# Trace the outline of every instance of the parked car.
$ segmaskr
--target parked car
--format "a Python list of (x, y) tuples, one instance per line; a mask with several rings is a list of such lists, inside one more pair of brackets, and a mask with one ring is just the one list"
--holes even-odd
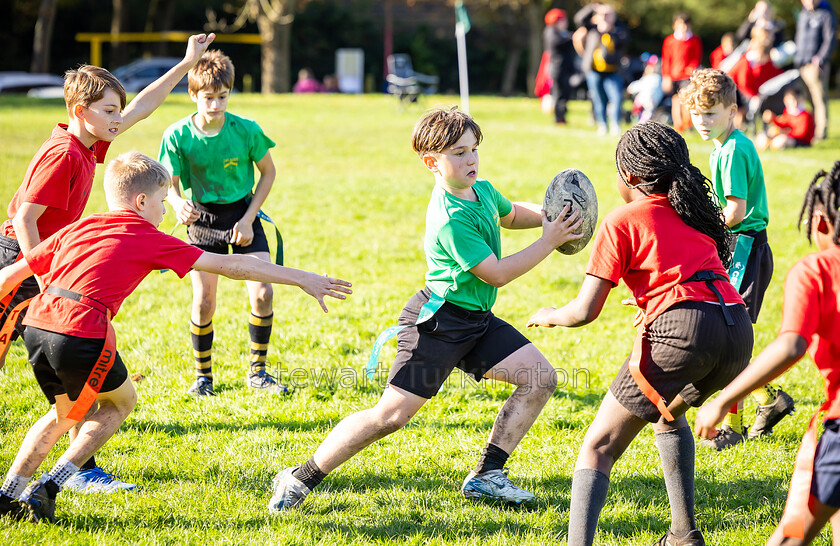
[[(169, 57), (154, 57), (145, 59), (138, 59), (128, 64), (113, 70), (113, 75), (118, 78), (125, 88), (127, 93), (135, 93), (140, 91), (167, 72), (181, 61), (183, 58)], [(188, 81), (186, 75), (176, 86), (172, 92), (188, 92)]]
[(0, 93), (26, 93), (32, 90), (43, 88), (63, 87), (63, 78), (57, 75), (44, 73), (32, 73), (24, 72), (11, 71), (7, 72), (0, 72)]

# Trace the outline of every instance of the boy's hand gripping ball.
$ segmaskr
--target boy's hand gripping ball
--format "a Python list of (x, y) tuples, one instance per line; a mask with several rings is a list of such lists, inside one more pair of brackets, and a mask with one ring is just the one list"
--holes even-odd
[(549, 220), (554, 221), (562, 211), (565, 206), (569, 204), (568, 218), (576, 209), (584, 220), (580, 227), (583, 237), (565, 243), (555, 250), (567, 255), (575, 254), (583, 249), (589, 242), (596, 228), (598, 213), (597, 197), (593, 185), (585, 174), (575, 169), (566, 169), (556, 175), (546, 190), (543, 207)]

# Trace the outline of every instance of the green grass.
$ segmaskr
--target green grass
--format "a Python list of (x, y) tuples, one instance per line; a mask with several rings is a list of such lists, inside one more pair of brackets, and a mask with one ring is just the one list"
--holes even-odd
[[(290, 398), (265, 397), (245, 390), (248, 302), (243, 283), (220, 281), (214, 361), (218, 397), (193, 401), (184, 394), (193, 376), (188, 325), (191, 286), (171, 273), (150, 275), (126, 302), (115, 321), (119, 348), (131, 372), (142, 373), (138, 406), (115, 437), (97, 454), (102, 467), (140, 485), (139, 492), (107, 496), (61, 493), (56, 526), (0, 521), (1, 544), (528, 544), (565, 543), (570, 483), (577, 449), (607, 387), (632, 345), (632, 311), (618, 304), (626, 289), (614, 290), (600, 319), (583, 329), (530, 330), (526, 333), (560, 371), (560, 387), (510, 461), (512, 476), (541, 499), (533, 510), (510, 510), (466, 503), (457, 488), (474, 463), (509, 387), (497, 383), (471, 385), (458, 375), (405, 429), (377, 443), (334, 472), (297, 512), (270, 517), (266, 510), (271, 477), (280, 468), (306, 460), (330, 429), (344, 416), (376, 403), (382, 382), (366, 383), (361, 372), (376, 334), (394, 323), (406, 300), (422, 286), (425, 269), (422, 246), (425, 210), (433, 180), (410, 149), (409, 136), (422, 107), (401, 110), (385, 96), (233, 96), (230, 111), (256, 119), (277, 145), (272, 151), (279, 175), (264, 209), (281, 226), (288, 265), (352, 280), (355, 294), (346, 302), (329, 301), (330, 314), (322, 315), (315, 301), (292, 287), (276, 288), (274, 329), (269, 354), (271, 366), (298, 371)], [(763, 544), (781, 516), (796, 449), (809, 417), (823, 397), (822, 383), (811, 362), (802, 362), (779, 382), (797, 401), (799, 411), (778, 426), (774, 435), (718, 454), (697, 450), (697, 517), (709, 544)], [(573, 103), (569, 127), (557, 128), (539, 112), (537, 100), (472, 97), (472, 111), (487, 138), (481, 147), (481, 173), (511, 199), (539, 201), (550, 179), (564, 167), (584, 170), (596, 185), (602, 215), (621, 203), (615, 187), (614, 137), (595, 137), (584, 103)], [(762, 154), (771, 208), (770, 238), (777, 267), (756, 330), (757, 350), (773, 339), (780, 320), (783, 277), (792, 264), (811, 249), (795, 228), (804, 189), (816, 171), (839, 159), (837, 136), (815, 147)], [(668, 529), (669, 511), (652, 433), (645, 429), (615, 468), (596, 543), (611, 545), (649, 545)], [(62, 103), (3, 98), (0, 102), (0, 205), (5, 207), (23, 176), (30, 159), (56, 123), (67, 117)], [(555, 255), (501, 291), (494, 312), (520, 328), (539, 306), (563, 303), (576, 295), (590, 251), (572, 257)], [(0, 473), (6, 471), (28, 427), (47, 409), (18, 341), (0, 378)], [(163, 129), (193, 110), (186, 96), (172, 97), (151, 117), (114, 142), (108, 157), (135, 148), (155, 157)], [(510, 255), (540, 235), (535, 230), (503, 234), (504, 252)], [(712, 144), (688, 136), (693, 161), (706, 173)], [(105, 210), (101, 166), (87, 212)], [(840, 104), (834, 104), (832, 134), (840, 135)], [(66, 445), (66, 438), (50, 455), (41, 471), (49, 468)], [(454, 97), (434, 97), (426, 105), (455, 102)], [(394, 355), (393, 341), (381, 354), (387, 363)], [(161, 229), (171, 231), (175, 221), (170, 212)]]

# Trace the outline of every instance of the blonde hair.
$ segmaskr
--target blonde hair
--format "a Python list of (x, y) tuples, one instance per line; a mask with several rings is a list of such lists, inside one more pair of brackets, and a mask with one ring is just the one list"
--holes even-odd
[(680, 101), (690, 110), (706, 109), (711, 108), (720, 103), (727, 107), (736, 104), (736, 85), (732, 78), (722, 71), (717, 69), (698, 69), (692, 73), (688, 85), (679, 92)]
[(126, 92), (121, 82), (106, 69), (90, 65), (82, 65), (75, 69), (66, 71), (64, 77), (64, 97), (67, 109), (72, 115), (72, 109), (77, 104), (87, 108), (93, 103), (103, 98), (106, 90), (110, 89), (117, 93), (120, 99), (120, 109), (124, 109), (126, 105)]
[(219, 50), (212, 50), (205, 53), (193, 67), (188, 71), (188, 84), (189, 92), (196, 95), (203, 90), (231, 90), (233, 87), (235, 73), (233, 64), (229, 57), (225, 55)]
[(412, 149), (420, 155), (431, 152), (439, 153), (454, 145), (468, 130), (472, 131), (478, 145), (482, 140), (483, 136), (480, 128), (473, 118), (459, 110), (456, 105), (449, 108), (440, 108), (431, 110), (425, 113), (415, 125), (412, 136)]
[(170, 184), (170, 175), (166, 168), (159, 162), (137, 151), (130, 151), (119, 155), (108, 164), (105, 170), (104, 185), (106, 196), (108, 202), (130, 203), (136, 195), (143, 193), (148, 195)]

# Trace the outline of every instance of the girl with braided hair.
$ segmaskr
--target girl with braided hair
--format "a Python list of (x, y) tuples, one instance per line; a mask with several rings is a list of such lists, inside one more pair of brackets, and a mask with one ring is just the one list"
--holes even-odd
[(568, 539), (570, 546), (592, 545), (599, 515), (605, 503), (611, 468), (646, 424), (652, 422), (671, 509), (671, 528), (656, 544), (695, 546), (706, 544), (694, 520), (694, 440), (684, 414), (689, 406), (699, 406), (746, 367), (752, 350), (753, 334), (749, 316), (737, 290), (729, 283), (725, 265), (728, 260), (728, 234), (706, 178), (691, 164), (685, 141), (673, 128), (653, 121), (632, 127), (621, 137), (616, 153), (618, 191), (626, 203), (605, 216), (595, 238), (584, 281), (577, 297), (560, 309), (543, 308), (530, 318), (528, 326), (584, 326), (598, 317), (611, 289), (622, 279), (640, 307), (636, 322), (639, 327), (632, 354), (618, 372), (583, 440), (572, 481)]
[[(817, 411), (804, 437), (798, 454), (785, 509), (780, 523), (768, 541), (768, 545), (790, 545), (809, 544), (840, 507), (840, 375), (840, 342), (836, 333), (840, 330), (840, 209), (840, 160), (829, 173), (820, 170), (810, 183), (800, 215), (800, 225), (804, 226), (808, 240), (816, 245), (818, 251), (803, 258), (789, 271), (785, 284), (782, 322), (778, 335), (722, 393), (698, 412), (695, 422), (695, 430), (700, 436), (711, 437), (733, 403), (782, 374), (809, 352), (825, 381), (827, 400)], [(824, 431), (817, 444), (817, 417), (822, 413)], [(833, 522), (835, 545), (840, 537), (840, 526)]]

